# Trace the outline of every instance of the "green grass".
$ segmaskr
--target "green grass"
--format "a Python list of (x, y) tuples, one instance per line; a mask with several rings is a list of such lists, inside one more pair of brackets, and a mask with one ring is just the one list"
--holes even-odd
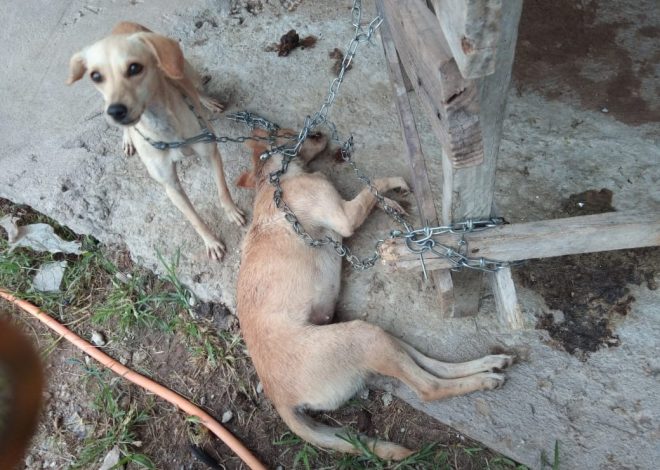
[(467, 458), (471, 463), (470, 468), (477, 468), (487, 470), (526, 470), (528, 468), (502, 456), (486, 455), (487, 449), (479, 447), (466, 447), (459, 445), (446, 446), (434, 443), (425, 446), (415, 453), (403, 460), (396, 462), (387, 461), (380, 458), (369, 449), (357, 434), (352, 433), (338, 436), (352, 444), (360, 453), (353, 455), (337, 453), (318, 448), (304, 441), (294, 434), (288, 432), (272, 444), (285, 448), (282, 455), (293, 452), (293, 469), (316, 470), (370, 470), (425, 470), (429, 469), (444, 470), (450, 470), (461, 468), (456, 466), (456, 458), (462, 453), (463, 460)]
[(86, 438), (75, 462), (71, 465), (70, 470), (85, 469), (95, 467), (114, 446), (118, 447), (122, 456), (117, 468), (121, 468), (124, 464), (133, 463), (142, 468), (155, 469), (155, 465), (149, 457), (134, 450), (141, 445), (135, 431), (151, 417), (148, 411), (138, 410), (136, 405), (131, 402), (126, 406), (121, 403), (124, 393), (121, 389), (119, 381), (108, 381), (106, 373), (93, 367), (85, 367), (87, 384), (96, 395), (92, 407), (96, 412), (99, 418), (93, 422), (95, 428), (93, 434)]

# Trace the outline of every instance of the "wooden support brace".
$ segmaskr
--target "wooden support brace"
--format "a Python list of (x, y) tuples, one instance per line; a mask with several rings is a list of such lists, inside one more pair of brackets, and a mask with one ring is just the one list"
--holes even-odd
[(432, 6), (453, 56), (463, 76), (467, 79), (479, 78), (493, 73), (495, 69), (498, 45), (501, 38), (502, 22), (502, 2), (507, 0), (429, 0)]
[[(660, 215), (625, 213), (603, 213), (602, 214), (499, 226), (479, 232), (466, 233), (467, 248), (467, 257), (481, 257), (503, 261), (511, 261), (569, 255), (584, 253), (654, 246), (660, 246)], [(382, 263), (395, 269), (419, 269), (419, 256), (409, 251), (403, 240), (396, 239), (387, 241), (381, 246)], [(445, 258), (426, 255), (424, 259), (427, 270), (444, 269), (452, 268), (452, 264)], [(457, 235), (445, 234), (434, 237), (438, 243), (456, 247)]]
[(496, 304), (496, 309), (498, 317), (501, 323), (513, 330), (524, 329), (524, 323), (521, 308), (517, 301), (517, 296), (514, 282), (513, 281), (510, 268), (504, 268), (489, 274), (489, 280)]
[[(395, 98), (395, 102), (406, 148), (406, 152), (411, 170), (413, 195), (414, 194), (422, 223), (430, 226), (437, 225), (438, 219), (421, 145), (402, 72), (396, 50), (387, 25), (383, 24), (380, 30), (381, 37)], [(435, 288), (440, 306), (441, 316), (452, 317), (454, 301), (451, 276), (448, 271), (434, 271), (428, 275)], [(382, 0), (377, 0), (378, 13), (383, 14)]]

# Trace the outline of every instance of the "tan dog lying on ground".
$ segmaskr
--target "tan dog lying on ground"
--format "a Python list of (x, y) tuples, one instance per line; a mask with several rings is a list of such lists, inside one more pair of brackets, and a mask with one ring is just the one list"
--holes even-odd
[[(280, 168), (282, 156), (276, 154), (262, 162), (258, 156), (266, 149), (262, 143), (252, 143), (254, 170), (239, 177), (238, 186), (256, 188), (252, 223), (244, 240), (237, 292), (237, 309), (241, 329), (251, 356), (266, 393), (287, 425), (300, 437), (318, 446), (350, 453), (358, 452), (350, 443), (337, 436), (342, 430), (317, 423), (304, 414), (304, 410), (333, 410), (361, 390), (370, 374), (379, 374), (400, 379), (425, 400), (436, 400), (499, 387), (504, 383), (504, 375), (491, 372), (508, 367), (514, 358), (507, 355), (494, 355), (459, 364), (443, 363), (428, 357), (377, 327), (359, 320), (331, 324), (340, 287), (341, 260), (330, 245), (313, 249), (300, 240), (273, 201), (274, 190), (268, 179), (269, 173)], [(305, 142), (300, 157), (291, 162), (288, 170), (281, 178), (284, 199), (297, 216), (304, 229), (317, 239), (329, 235), (336, 239), (351, 236), (373, 209), (376, 201), (369, 189), (365, 189), (350, 201), (345, 201), (322, 173), (307, 173), (303, 166), (316, 156), (327, 144), (326, 138), (317, 136)], [(381, 458), (399, 460), (413, 452), (394, 443), (360, 437)], [(399, 177), (377, 179), (373, 182), (380, 193), (393, 189), (408, 190), (405, 181)], [(388, 204), (400, 209), (395, 202), (388, 200)]]
[(187, 218), (204, 241), (208, 256), (212, 259), (221, 260), (225, 250), (223, 243), (215, 236), (196, 212), (180, 184), (175, 165), (177, 161), (195, 154), (200, 155), (212, 166), (221, 204), (230, 220), (240, 225), (245, 223), (244, 214), (234, 203), (227, 187), (221, 158), (216, 143), (196, 143), (173, 149), (158, 150), (145, 139), (157, 142), (176, 142), (199, 135), (203, 127), (210, 130), (210, 126), (203, 114), (200, 103), (212, 111), (222, 111), (222, 104), (199, 92), (199, 77), (185, 59), (177, 42), (152, 32), (139, 24), (122, 22), (115, 27), (111, 35), (80, 51), (71, 58), (68, 84), (78, 81), (87, 72), (105, 100), (106, 117), (110, 123), (122, 126), (124, 130), (123, 151), (129, 156), (137, 152), (152, 178), (164, 186), (166, 193), (174, 204)]

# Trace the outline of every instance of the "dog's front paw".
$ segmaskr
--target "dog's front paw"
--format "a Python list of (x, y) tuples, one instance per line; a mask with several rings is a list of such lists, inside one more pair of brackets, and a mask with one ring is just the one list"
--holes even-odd
[(245, 225), (246, 221), (244, 212), (239, 208), (233, 204), (230, 206), (225, 206), (224, 209), (230, 221), (240, 226)]
[(207, 255), (209, 259), (217, 261), (221, 261), (226, 251), (225, 246), (222, 242), (216, 239), (205, 240)]
[(134, 155), (136, 150), (130, 137), (126, 133), (123, 138), (122, 144), (122, 148), (125, 155), (130, 157)]
[(386, 205), (390, 207), (399, 214), (403, 216), (407, 216), (408, 214), (406, 210), (397, 202), (389, 198), (384, 197), (384, 201)]
[(199, 98), (203, 106), (209, 110), (214, 113), (220, 113), (224, 111), (225, 105), (218, 100), (207, 96)]

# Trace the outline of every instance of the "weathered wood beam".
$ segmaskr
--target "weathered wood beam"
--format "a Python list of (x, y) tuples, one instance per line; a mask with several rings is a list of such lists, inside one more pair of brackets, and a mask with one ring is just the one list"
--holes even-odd
[[(474, 232), (464, 235), (468, 245), (467, 256), (488, 258), (503, 261), (512, 261), (605, 251), (655, 246), (660, 246), (660, 214), (615, 213), (602, 214), (499, 226), (479, 232)], [(388, 240), (381, 247), (382, 263), (397, 269), (420, 269), (419, 256), (409, 251), (402, 239)], [(452, 268), (452, 264), (447, 259), (440, 257), (432, 257), (428, 255), (424, 257), (427, 270)], [(433, 238), (439, 243), (455, 247), (458, 239), (458, 235), (442, 234)]]
[[(408, 95), (405, 81), (394, 43), (386, 23), (380, 28), (380, 33), (394, 95), (403, 137), (406, 147), (406, 153), (411, 171), (413, 191), (422, 223), (432, 226), (438, 224), (438, 218), (431, 188), (428, 178), (426, 164)], [(454, 297), (451, 276), (448, 271), (435, 271), (429, 274), (429, 280), (433, 283), (440, 306), (440, 312), (442, 316), (449, 317), (453, 316)], [(377, 0), (376, 4), (379, 13), (383, 14), (382, 0)]]
[(429, 0), (432, 6), (453, 56), (463, 77), (470, 79), (486, 76), (494, 72), (495, 68), (498, 45), (501, 38), (502, 22), (502, 0)]
[[(484, 160), (481, 165), (463, 168), (456, 168), (451, 160), (443, 156), (443, 179), (442, 220), (444, 224), (472, 218), (483, 218), (493, 214), (495, 179), (497, 160), (505, 112), (506, 99), (508, 94), (519, 20), (522, 8), (522, 0), (506, 0), (502, 6), (501, 12), (502, 28), (500, 40), (498, 44), (494, 72), (487, 76), (474, 80), (478, 87), (479, 117), (483, 142)], [(453, 275), (456, 302), (455, 309), (455, 316), (475, 315), (479, 309), (483, 277), (482, 273), (463, 271)]]
[(484, 154), (479, 115), (478, 90), (475, 82), (463, 78), (452, 56), (448, 45), (432, 13), (423, 0), (383, 0), (383, 8), (385, 20), (396, 45), (400, 58), (432, 126), (439, 139), (446, 157), (454, 168), (462, 168), (477, 165), (483, 162)]
[(524, 329), (524, 322), (521, 308), (517, 300), (517, 295), (515, 285), (512, 278), (511, 269), (508, 267), (489, 274), (488, 278), (495, 299), (497, 316), (502, 324), (508, 327), (512, 330)]

